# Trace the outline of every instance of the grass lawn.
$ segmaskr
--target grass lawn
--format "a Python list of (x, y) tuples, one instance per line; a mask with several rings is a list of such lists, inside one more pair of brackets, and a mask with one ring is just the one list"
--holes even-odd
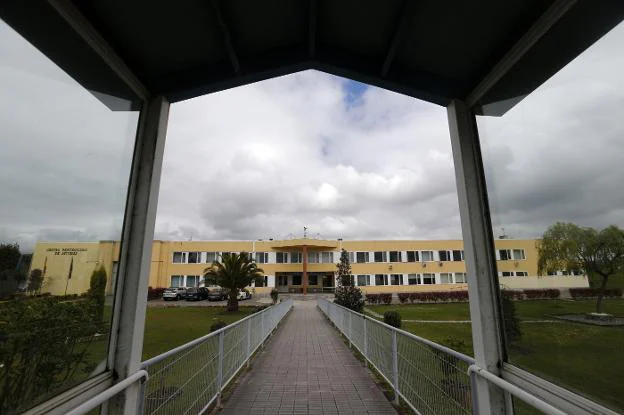
[(221, 319), (227, 323), (232, 323), (241, 319), (252, 313), (256, 309), (252, 307), (240, 307), (239, 311), (235, 313), (225, 312), (224, 307), (148, 307), (147, 312), (144, 338), (142, 359), (146, 360), (209, 333), (211, 324)]
[[(521, 323), (522, 338), (509, 347), (510, 361), (514, 364), (576, 391), (616, 409), (624, 410), (624, 383), (620, 381), (624, 366), (621, 356), (624, 345), (624, 327), (603, 327), (577, 323), (562, 322), (550, 323), (530, 323), (521, 321), (549, 319), (549, 315), (575, 313), (594, 311), (595, 301), (541, 300), (516, 302), (516, 311)], [(411, 323), (403, 322), (404, 329), (425, 338), (447, 345), (453, 340), (453, 346), (461, 352), (472, 355), (471, 324), (435, 323)], [(468, 319), (468, 304), (434, 304), (432, 305), (406, 305), (374, 306), (369, 308), (380, 314), (387, 310), (399, 311), (404, 319), (421, 320), (461, 320)], [(606, 301), (606, 311), (624, 317), (624, 299), (611, 299)]]

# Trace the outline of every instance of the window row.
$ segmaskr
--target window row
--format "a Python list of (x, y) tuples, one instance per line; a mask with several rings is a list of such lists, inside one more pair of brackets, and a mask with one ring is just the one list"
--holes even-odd
[(464, 261), (464, 250), (440, 250), (436, 251), (430, 250), (411, 250), (409, 251), (376, 251), (372, 252), (364, 251), (349, 252), (349, 259), (351, 263), (380, 263), (389, 262), (393, 263), (400, 262), (406, 262), (410, 263), (419, 262), (433, 262), (438, 261), (443, 262), (460, 261)]
[(467, 279), (466, 273), (441, 273), (437, 274), (433, 273), (413, 274), (362, 274), (356, 275), (355, 281), (357, 286), (411, 285), (453, 284), (466, 283)]
[(504, 261), (505, 260), (513, 260), (517, 261), (526, 259), (524, 249), (500, 249), (496, 251), (496, 259)]
[[(209, 252), (191, 251), (189, 252), (179, 251), (172, 254), (172, 263), (177, 264), (210, 264), (215, 261), (219, 260), (223, 252)], [(278, 263), (303, 263), (303, 256), (302, 252), (282, 252), (274, 253), (266, 252), (257, 252), (248, 254), (259, 264)], [(316, 252), (308, 252), (308, 263), (334, 263), (334, 252)]]
[(198, 287), (200, 284), (200, 275), (172, 275), (170, 279), (170, 287)]
[(503, 271), (498, 273), (498, 275), (501, 277), (511, 277), (515, 276), (520, 277), (526, 277), (528, 276), (528, 272), (524, 271)]

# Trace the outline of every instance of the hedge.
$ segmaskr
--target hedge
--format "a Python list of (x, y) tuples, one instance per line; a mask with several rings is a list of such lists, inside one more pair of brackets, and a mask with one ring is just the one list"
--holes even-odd
[(524, 289), (523, 292), (527, 299), (555, 299), (560, 297), (560, 289)]
[[(600, 290), (592, 288), (571, 288), (569, 289), (571, 297), (575, 299), (579, 298), (598, 297)], [(613, 288), (609, 289), (604, 289), (604, 297), (621, 297), (623, 292), (621, 288)]]
[(401, 304), (403, 304), (407, 302), (410, 298), (410, 293), (406, 293), (402, 292), (403, 293), (398, 293), (398, 298)]
[(148, 287), (148, 293), (147, 297), (148, 301), (162, 298), (165, 288), (159, 288), (161, 287), (154, 288), (150, 287)]

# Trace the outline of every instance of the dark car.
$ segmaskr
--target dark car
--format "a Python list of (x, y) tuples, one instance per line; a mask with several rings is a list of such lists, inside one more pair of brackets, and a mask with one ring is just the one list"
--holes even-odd
[(195, 301), (204, 300), (208, 298), (209, 291), (207, 288), (203, 287), (190, 287), (192, 288), (187, 288), (185, 296), (186, 301)]
[(213, 290), (212, 288), (208, 294), (207, 300), (212, 301), (219, 301), (224, 300), (228, 298), (228, 294), (227, 291), (221, 288), (214, 288)]

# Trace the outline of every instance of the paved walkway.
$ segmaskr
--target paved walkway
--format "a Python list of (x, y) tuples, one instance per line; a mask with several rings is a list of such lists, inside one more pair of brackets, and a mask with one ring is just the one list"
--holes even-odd
[(268, 343), (265, 350), (252, 364), (252, 370), (245, 374), (219, 414), (396, 414), (395, 410), (374, 381), (370, 373), (343, 342), (336, 329), (331, 326), (318, 309), (315, 301), (296, 301), (294, 308)]

